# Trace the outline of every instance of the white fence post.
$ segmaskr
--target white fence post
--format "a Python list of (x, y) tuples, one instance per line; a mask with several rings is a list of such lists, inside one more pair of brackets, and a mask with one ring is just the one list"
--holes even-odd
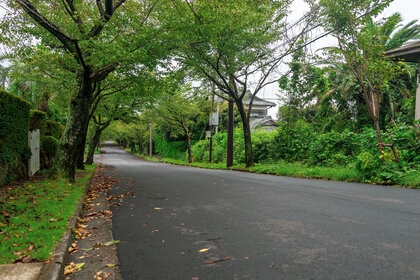
[(41, 130), (37, 129), (36, 130), (28, 132), (28, 140), (32, 155), (28, 163), (28, 170), (29, 176), (33, 176), (40, 168), (40, 131)]

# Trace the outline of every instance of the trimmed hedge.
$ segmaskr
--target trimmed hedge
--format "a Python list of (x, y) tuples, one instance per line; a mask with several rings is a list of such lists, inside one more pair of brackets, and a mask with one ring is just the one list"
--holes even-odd
[(33, 131), (37, 129), (40, 129), (40, 133), (41, 135), (45, 134), (46, 118), (47, 116), (45, 112), (37, 110), (30, 110), (30, 114), (29, 129), (31, 131)]
[(54, 161), (59, 145), (59, 140), (53, 136), (45, 136), (41, 138), (40, 148), (41, 156), (41, 164), (42, 168), (47, 169), (54, 167), (53, 166)]
[(30, 104), (26, 101), (16, 96), (0, 90), (0, 164), (0, 185), (21, 178), (25, 178), (27, 175), (27, 161), (31, 155), (30, 149), (28, 143), (28, 134), (29, 116)]
[(46, 124), (46, 128), (45, 135), (48, 136), (52, 136), (56, 138), (56, 139), (60, 139), (61, 138), (64, 131), (64, 127), (61, 123), (49, 120), (47, 120), (45, 126)]

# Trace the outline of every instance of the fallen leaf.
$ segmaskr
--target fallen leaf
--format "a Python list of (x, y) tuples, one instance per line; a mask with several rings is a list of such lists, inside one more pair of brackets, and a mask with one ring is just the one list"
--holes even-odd
[(210, 250), (210, 248), (203, 248), (197, 251), (200, 253), (206, 252)]
[(86, 263), (77, 263), (71, 262), (70, 264), (64, 267), (64, 275), (68, 275), (79, 271), (82, 270), (85, 264)]
[(73, 242), (69, 248), (68, 249), (68, 250), (70, 253), (78, 251), (78, 248), (77, 243)]
[(165, 208), (156, 207), (153, 209), (159, 211), (164, 209)]
[(230, 257), (226, 257), (219, 259), (213, 260), (209, 260), (204, 263), (206, 264), (212, 264), (218, 262), (229, 260), (233, 258), (232, 256), (228, 256)]

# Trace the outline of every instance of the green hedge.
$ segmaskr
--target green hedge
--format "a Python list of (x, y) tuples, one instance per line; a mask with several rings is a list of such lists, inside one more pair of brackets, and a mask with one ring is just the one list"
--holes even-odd
[(40, 135), (41, 135), (45, 134), (46, 120), (47, 115), (46, 114), (45, 112), (37, 110), (30, 110), (29, 130), (32, 131), (38, 129), (40, 129)]
[(30, 104), (24, 100), (16, 96), (0, 90), (0, 163), (0, 185), (26, 176), (27, 162), (31, 155), (30, 149), (28, 143), (28, 134), (29, 116)]
[(64, 127), (61, 123), (49, 120), (47, 120), (46, 123), (46, 128), (45, 135), (48, 136), (52, 136), (56, 138), (57, 139), (61, 139), (62, 135), (64, 131)]

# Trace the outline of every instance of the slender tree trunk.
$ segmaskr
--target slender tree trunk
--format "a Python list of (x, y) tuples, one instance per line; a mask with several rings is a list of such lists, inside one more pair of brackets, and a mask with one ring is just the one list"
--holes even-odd
[(110, 124), (110, 122), (106, 122), (106, 123), (102, 125), (97, 125), (96, 123), (94, 133), (90, 141), (87, 156), (85, 163), (88, 164), (93, 164), (94, 154), (96, 148), (99, 144), (100, 140), (100, 137), (102, 133)]
[(191, 163), (193, 162), (192, 154), (191, 145), (191, 137), (189, 133), (187, 135), (187, 148), (188, 158), (188, 162)]
[(184, 132), (186, 137), (187, 147), (188, 158), (188, 162), (191, 163), (193, 162), (191, 146), (191, 136), (188, 127), (184, 122), (185, 121), (181, 120), (180, 123)]
[(247, 168), (253, 166), (254, 164), (253, 152), (251, 135), (251, 131), (250, 127), (249, 118), (244, 108), (244, 106), (242, 100), (236, 100), (237, 107), (240, 114), (243, 126), (244, 143), (245, 157), (245, 163)]
[(69, 115), (63, 137), (61, 139), (60, 145), (57, 154), (56, 166), (59, 172), (61, 173), (71, 182), (75, 182), (75, 173), (80, 148), (85, 146), (86, 140), (87, 125), (89, 121), (89, 112), (92, 96), (92, 79), (91, 79), (88, 71), (85, 71), (78, 76), (78, 88), (72, 97), (69, 110)]

